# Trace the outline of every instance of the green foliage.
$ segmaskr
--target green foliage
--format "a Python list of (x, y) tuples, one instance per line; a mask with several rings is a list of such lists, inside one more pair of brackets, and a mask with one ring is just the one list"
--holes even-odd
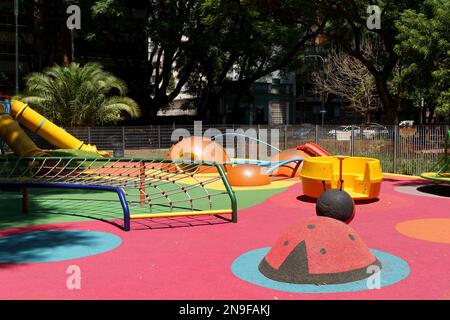
[(64, 149), (58, 149), (56, 150), (47, 150), (46, 152), (49, 156), (50, 157), (56, 157), (75, 158), (98, 159), (100, 159), (104, 158), (97, 152), (91, 152), (82, 150)]
[[(332, 2), (328, 11), (331, 21), (327, 24), (326, 33), (331, 41), (348, 54), (359, 60), (368, 70), (373, 75), (379, 96), (384, 108), (385, 112), (391, 123), (394, 123), (399, 103), (397, 99), (397, 93), (390, 84), (399, 62), (399, 58), (394, 48), (398, 41), (396, 37), (398, 33), (395, 23), (405, 10), (420, 8), (422, 1), (412, 0), (390, 0), (366, 1), (362, 0), (350, 1), (343, 0)], [(382, 11), (381, 16), (381, 29), (369, 29), (367, 25), (367, 20), (369, 16), (367, 12), (368, 4), (378, 5)], [(363, 39), (368, 39), (373, 45), (375, 50), (371, 55), (364, 54)]]
[(397, 80), (403, 85), (406, 97), (414, 102), (416, 106), (420, 106), (421, 98), (430, 108), (435, 108), (438, 113), (450, 120), (450, 31), (450, 3), (446, 0), (426, 0), (421, 11), (415, 10), (406, 10), (400, 17), (396, 24), (399, 33), (397, 37), (399, 43), (395, 48), (401, 59), (402, 65), (402, 71)]
[[(327, 36), (331, 43), (356, 59), (371, 73), (386, 115), (395, 115), (399, 101), (410, 101), (420, 108), (422, 97), (429, 107), (446, 116), (450, 115), (449, 64), (449, 0), (379, 0), (375, 1), (355, 0), (319, 1), (301, 0), (150, 0), (146, 1), (108, 0), (64, 0), (60, 1), (24, 1), (24, 10), (33, 11), (37, 22), (42, 10), (43, 26), (35, 25), (36, 30), (43, 28), (36, 38), (40, 40), (40, 51), (50, 51), (36, 56), (42, 56), (36, 66), (50, 65), (54, 59), (46, 58), (60, 56), (56, 39), (66, 16), (63, 11), (70, 3), (81, 6), (82, 29), (76, 31), (76, 53), (87, 61), (90, 50), (99, 50), (113, 60), (120, 70), (120, 76), (126, 78), (134, 97), (142, 99), (154, 114), (162, 107), (166, 106), (186, 88), (196, 97), (200, 114), (215, 105), (224, 94), (231, 93), (236, 97), (236, 103), (248, 93), (252, 83), (278, 70), (288, 69), (297, 70), (303, 63), (303, 49), (314, 46), (314, 41), (318, 34)], [(368, 16), (367, 9), (368, 4), (376, 4), (382, 8), (381, 30), (369, 30), (366, 24)], [(365, 37), (373, 44), (374, 51), (368, 54), (363, 50)], [(104, 116), (105, 121), (117, 121), (109, 118), (110, 113)], [(149, 37), (152, 43), (149, 49), (146, 41)], [(56, 34), (52, 37), (46, 37), (52, 32)]]
[[(235, 97), (233, 116), (239, 118), (237, 105), (243, 98), (252, 99), (249, 95), (249, 89), (254, 82), (269, 75), (275, 71), (298, 67), (302, 59), (299, 53), (311, 44), (322, 30), (325, 25), (324, 1), (241, 1), (203, 1), (197, 12), (202, 24), (201, 39), (206, 40), (203, 44), (203, 48), (193, 71), (187, 82), (194, 96), (200, 97), (198, 104), (202, 113), (212, 104), (216, 104), (219, 97), (228, 93)], [(235, 121), (240, 119), (231, 119)]]
[(20, 100), (35, 108), (49, 119), (62, 126), (80, 126), (114, 124), (129, 118), (138, 118), (140, 114), (139, 106), (131, 99), (126, 97), (127, 87), (125, 83), (110, 73), (103, 70), (99, 64), (88, 64), (83, 67), (75, 63), (66, 66), (53, 66), (40, 73), (31, 73), (26, 78), (26, 88)]
[[(152, 43), (150, 55), (150, 74), (154, 75), (150, 88), (153, 104), (156, 109), (165, 105), (178, 95), (181, 89), (187, 85), (194, 96), (199, 97), (198, 104), (208, 107), (217, 101), (212, 100), (228, 91), (238, 94), (247, 91), (254, 81), (286, 66), (296, 58), (298, 52), (308, 40), (313, 40), (320, 31), (324, 18), (319, 8), (323, 1), (276, 1), (271, 2), (261, 1), (189, 0), (185, 1), (167, 0), (150, 0), (148, 31)], [(177, 72), (177, 81), (175, 86), (171, 85), (170, 76), (173, 72)], [(231, 81), (228, 77), (231, 71), (235, 73), (235, 81)]]
[(450, 89), (446, 90), (448, 91), (441, 92), (441, 93), (437, 101), (437, 107), (436, 111), (437, 113), (442, 115), (448, 120), (450, 120)]

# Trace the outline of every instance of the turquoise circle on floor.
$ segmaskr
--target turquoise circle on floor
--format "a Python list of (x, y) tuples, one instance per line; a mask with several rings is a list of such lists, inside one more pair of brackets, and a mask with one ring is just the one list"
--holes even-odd
[[(269, 248), (264, 248), (245, 253), (235, 260), (232, 266), (232, 271), (234, 275), (243, 280), (256, 285), (280, 291), (296, 293), (334, 293), (355, 292), (371, 290), (367, 279), (343, 284), (323, 285), (319, 286), (315, 285), (290, 284), (272, 280), (264, 276), (258, 269), (260, 263), (271, 249)], [(399, 282), (408, 277), (410, 270), (409, 265), (403, 260), (393, 255), (383, 252), (375, 250), (371, 250), (381, 263), (383, 267), (379, 275), (380, 276), (381, 288), (392, 285)]]
[(7, 264), (20, 264), (31, 263), (54, 262), (69, 260), (87, 257), (107, 252), (117, 248), (122, 242), (121, 238), (113, 234), (102, 232), (78, 231), (71, 230), (69, 231), (53, 231), (33, 232), (14, 235), (4, 237), (0, 237), (0, 263)]

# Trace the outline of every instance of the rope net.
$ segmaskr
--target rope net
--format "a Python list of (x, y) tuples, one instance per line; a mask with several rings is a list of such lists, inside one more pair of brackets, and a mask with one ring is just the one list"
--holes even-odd
[(127, 202), (133, 214), (140, 214), (190, 212), (230, 209), (230, 189), (225, 175), (219, 166), (212, 163), (160, 160), (101, 158), (96, 159), (55, 157), (47, 158), (6, 158), (0, 158), (0, 183), (4, 184), (13, 183), (35, 183), (56, 185), (61, 184), (78, 185), (82, 190), (84, 186), (107, 186), (122, 189), (125, 193)]

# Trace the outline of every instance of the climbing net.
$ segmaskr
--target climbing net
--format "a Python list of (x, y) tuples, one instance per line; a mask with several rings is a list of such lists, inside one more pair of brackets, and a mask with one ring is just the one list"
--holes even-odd
[(49, 188), (95, 189), (104, 190), (108, 188), (114, 188), (121, 191), (126, 197), (127, 204), (136, 214), (132, 215), (131, 219), (179, 216), (232, 214), (236, 221), (236, 200), (222, 167), (212, 163), (163, 160), (126, 159), (110, 158), (72, 158), (60, 157), (38, 158), (16, 158), (0, 157), (0, 186), (19, 186)]

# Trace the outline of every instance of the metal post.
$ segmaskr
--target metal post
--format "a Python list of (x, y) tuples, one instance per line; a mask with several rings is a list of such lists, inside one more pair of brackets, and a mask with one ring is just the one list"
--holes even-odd
[(322, 127), (324, 126), (325, 122), (325, 112), (326, 114), (325, 105), (325, 95), (323, 94), (321, 95), (322, 99), (321, 97), (322, 103), (321, 113), (322, 121)]
[(122, 130), (122, 153), (125, 158), (126, 141), (125, 138), (126, 140), (125, 133), (125, 128), (123, 125)]
[(15, 94), (18, 95), (20, 90), (19, 85), (19, 0), (14, 0), (14, 5), (15, 25)]
[(288, 147), (288, 128), (286, 124), (284, 127), (284, 149), (287, 149)]
[(158, 149), (161, 149), (161, 126), (158, 126)]
[(145, 191), (146, 187), (145, 185), (146, 179), (146, 166), (145, 161), (141, 161), (140, 164), (140, 202), (141, 206), (145, 205), (146, 197)]
[(91, 144), (91, 127), (88, 127), (88, 144)]
[(229, 182), (227, 178), (224, 170), (222, 166), (223, 165), (216, 164), (215, 166), (218, 171), (223, 183), (230, 198), (232, 214), (232, 217), (231, 222), (236, 223), (238, 222), (238, 206), (237, 199), (236, 195)]
[(315, 144), (317, 144), (318, 146), (319, 142), (319, 125), (316, 125), (315, 128)]
[(344, 184), (343, 173), (343, 161), (348, 157), (342, 156), (337, 156), (337, 160), (338, 159), (340, 164), (339, 171), (339, 181), (340, 185), (339, 190), (342, 191), (343, 191)]
[(354, 157), (355, 157), (355, 129), (353, 125), (351, 127), (351, 156)]
[(397, 173), (397, 160), (398, 156), (397, 152), (399, 149), (399, 126), (397, 125), (394, 126), (393, 145), (393, 173)]

